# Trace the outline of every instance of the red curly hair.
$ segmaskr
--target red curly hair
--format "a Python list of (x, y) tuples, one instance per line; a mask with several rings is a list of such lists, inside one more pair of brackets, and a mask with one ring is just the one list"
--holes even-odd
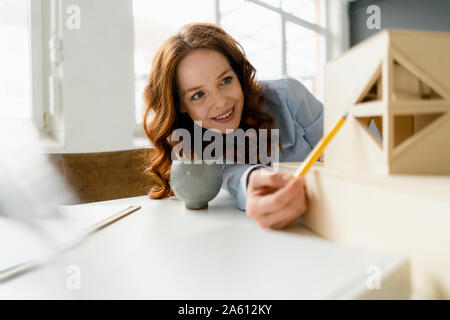
[[(257, 129), (268, 129), (269, 147), (270, 150), (270, 130), (274, 124), (273, 117), (261, 111), (266, 101), (260, 87), (255, 79), (256, 70), (249, 62), (246, 57), (242, 46), (222, 29), (216, 25), (207, 23), (192, 23), (182, 27), (179, 33), (166, 40), (157, 52), (153, 60), (151, 71), (144, 93), (146, 107), (143, 120), (144, 131), (153, 144), (155, 150), (150, 154), (149, 165), (144, 172), (157, 182), (157, 186), (152, 188), (149, 193), (150, 198), (159, 199), (174, 195), (170, 185), (171, 152), (175, 144), (169, 140), (173, 131), (179, 128), (188, 129), (192, 134), (193, 122), (186, 113), (181, 114), (176, 79), (176, 71), (178, 63), (191, 52), (199, 48), (206, 48), (216, 50), (224, 55), (240, 81), (244, 97), (244, 105), (239, 128), (246, 130), (250, 128)], [(153, 113), (153, 117), (150, 123), (148, 120), (151, 113)]]

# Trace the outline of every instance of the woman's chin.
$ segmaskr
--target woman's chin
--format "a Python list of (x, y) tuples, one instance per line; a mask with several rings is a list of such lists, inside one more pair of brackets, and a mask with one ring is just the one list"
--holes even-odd
[(238, 127), (238, 125), (232, 125), (234, 126), (230, 126), (218, 128), (216, 129), (218, 130), (222, 133), (225, 134), (234, 132)]

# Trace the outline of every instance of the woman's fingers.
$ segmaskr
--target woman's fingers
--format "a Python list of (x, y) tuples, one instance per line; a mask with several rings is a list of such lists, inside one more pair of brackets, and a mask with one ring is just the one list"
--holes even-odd
[(277, 211), (272, 212), (264, 216), (260, 219), (263, 228), (267, 228), (269, 227), (276, 230), (279, 230), (295, 222), (298, 217), (305, 212), (307, 207), (306, 200), (305, 185), (300, 183), (299, 188), (296, 192), (297, 195), (291, 199), (291, 201), (283, 208)]
[(272, 228), (278, 230), (293, 223), (306, 209), (305, 190), (305, 182), (303, 177), (294, 178), (293, 176), (274, 172), (263, 169), (258, 169), (253, 172), (249, 179), (248, 194), (246, 209), (247, 215), (255, 219), (262, 228)]
[(278, 173), (263, 169), (257, 169), (251, 173), (250, 180), (249, 178), (248, 193), (258, 189), (265, 188), (278, 189), (284, 186), (291, 179), (287, 174)]
[(298, 204), (296, 202), (300, 200), (295, 196), (288, 205), (282, 209), (272, 212), (261, 217), (258, 222), (262, 228), (272, 228), (278, 230), (284, 227), (284, 225), (291, 221), (295, 218), (299, 216), (298, 212), (299, 208)]
[(279, 189), (275, 192), (270, 194), (265, 195), (259, 198), (257, 202), (255, 203), (256, 211), (261, 212), (267, 213), (276, 212), (283, 209), (290, 203), (293, 198), (301, 196), (301, 194), (304, 194), (304, 181), (302, 177), (298, 178), (293, 178), (289, 181), (287, 185)]
[(281, 222), (271, 226), (269, 227), (275, 230), (280, 230), (290, 226), (293, 225), (298, 218), (303, 212), (301, 212), (300, 215), (295, 215), (295, 217), (291, 219), (287, 219)]

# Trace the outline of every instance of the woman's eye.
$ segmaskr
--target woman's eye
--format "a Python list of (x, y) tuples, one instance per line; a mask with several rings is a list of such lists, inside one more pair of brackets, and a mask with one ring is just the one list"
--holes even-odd
[(232, 77), (230, 76), (226, 77), (222, 80), (223, 85), (224, 84), (227, 84), (231, 82), (232, 81)]
[(202, 92), (198, 92), (192, 96), (191, 99), (193, 100), (197, 100), (201, 98), (204, 94)]

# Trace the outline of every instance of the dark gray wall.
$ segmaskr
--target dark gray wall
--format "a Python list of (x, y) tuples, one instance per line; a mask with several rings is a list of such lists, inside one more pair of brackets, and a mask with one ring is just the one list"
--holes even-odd
[(351, 47), (381, 30), (372, 30), (368, 29), (366, 24), (367, 18), (371, 15), (366, 12), (368, 6), (373, 5), (379, 5), (381, 13), (381, 29), (405, 29), (435, 31), (450, 32), (450, 0), (359, 0), (350, 2), (349, 7), (350, 31), (350, 42)]

